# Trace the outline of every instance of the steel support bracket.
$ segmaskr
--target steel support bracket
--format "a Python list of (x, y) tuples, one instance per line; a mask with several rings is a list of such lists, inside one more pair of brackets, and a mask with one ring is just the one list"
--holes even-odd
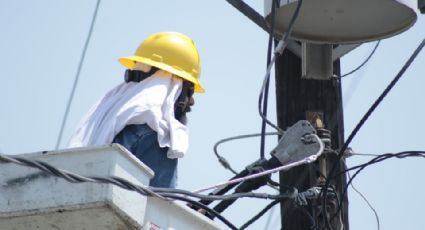
[[(362, 44), (347, 44), (345, 45), (340, 45), (332, 49), (332, 60), (335, 61), (356, 48)], [(288, 39), (287, 44), (287, 48), (298, 57), (301, 58), (302, 58), (302, 45), (298, 43), (294, 40), (290, 39)]]
[(340, 58), (346, 54), (359, 46), (360, 44), (339, 45), (335, 47), (331, 44), (322, 44), (304, 43), (304, 42), (300, 44), (293, 40), (287, 40), (287, 49), (288, 49), (297, 56), (302, 59), (302, 78), (308, 79), (323, 80), (328, 80), (332, 78), (333, 74), (333, 62)]

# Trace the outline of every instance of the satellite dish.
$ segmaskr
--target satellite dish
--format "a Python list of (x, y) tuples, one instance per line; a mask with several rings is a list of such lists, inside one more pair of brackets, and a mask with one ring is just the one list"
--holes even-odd
[[(416, 21), (417, 17), (414, 10), (397, 0), (303, 0), (299, 14), (290, 37), (293, 39), (310, 43), (325, 44), (336, 44), (359, 43), (387, 38), (398, 34), (410, 28)], [(281, 6), (276, 9), (275, 26), (275, 31), (281, 35), (287, 31), (290, 19), (293, 15), (299, 0), (281, 0)], [(265, 12), (267, 24), (270, 25), (271, 15), (270, 16), (272, 0), (265, 0)]]

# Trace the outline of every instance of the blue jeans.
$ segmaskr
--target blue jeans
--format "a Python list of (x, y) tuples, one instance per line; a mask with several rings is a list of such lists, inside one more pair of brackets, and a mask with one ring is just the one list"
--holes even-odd
[(160, 148), (157, 139), (157, 133), (144, 123), (140, 125), (128, 125), (119, 133), (114, 137), (113, 143), (117, 143), (123, 146), (140, 160), (154, 171), (155, 175), (150, 181), (149, 186), (169, 188), (176, 188), (177, 172), (177, 166), (178, 160), (168, 158), (167, 155), (168, 147)]

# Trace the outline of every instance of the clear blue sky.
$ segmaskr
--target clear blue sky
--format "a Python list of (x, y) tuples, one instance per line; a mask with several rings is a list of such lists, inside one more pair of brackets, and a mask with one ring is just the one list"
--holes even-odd
[[(196, 104), (189, 121), (191, 143), (189, 152), (179, 165), (179, 188), (192, 190), (229, 179), (233, 175), (221, 167), (213, 154), (212, 147), (216, 141), (229, 136), (259, 132), (261, 124), (257, 111), (257, 98), (266, 66), (267, 34), (224, 1), (199, 1), (191, 0), (169, 1), (103, 0), (100, 6), (97, 20), (74, 98), (61, 147), (65, 146), (68, 139), (80, 119), (92, 104), (111, 88), (122, 81), (123, 68), (116, 62), (119, 57), (132, 54), (140, 42), (151, 33), (161, 31), (179, 31), (192, 37), (198, 46), (202, 61), (202, 79), (207, 93), (196, 96)], [(63, 116), (96, 1), (92, 0), (58, 1), (49, 0), (29, 1), (18, 0), (12, 1), (0, 0), (0, 81), (0, 153), (15, 154), (54, 149)], [(418, 57), (393, 90), (367, 122), (350, 146), (357, 152), (377, 154), (407, 150), (425, 150), (423, 131), (425, 127), (423, 119), (425, 92), (425, 50)], [(390, 230), (403, 229), (423, 229), (423, 206), (425, 199), (421, 191), (425, 188), (421, 180), (425, 172), (425, 159), (387, 160), (366, 170), (353, 181), (357, 187), (369, 200), (379, 213), (382, 229)], [(347, 136), (380, 93), (396, 74), (425, 35), (425, 18), (420, 14), (417, 23), (405, 33), (382, 41), (380, 46), (368, 64), (355, 74), (343, 80), (345, 131)], [(250, 139), (225, 144), (219, 149), (237, 170), (259, 158), (259, 141)], [(377, 229), (374, 215), (357, 194), (350, 190), (350, 229)], [(239, 226), (263, 208), (269, 202), (242, 199), (223, 213), (226, 217)], [(342, 72), (347, 72), (359, 65), (372, 50), (374, 43), (367, 43), (342, 58)], [(275, 209), (269, 229), (280, 229), (279, 209)], [(270, 98), (270, 120), (275, 121), (275, 102), (272, 88)], [(367, 161), (368, 157), (355, 156), (347, 160), (350, 166)], [(263, 13), (263, 1), (245, 1), (259, 12)], [(268, 214), (249, 229), (264, 229)], [(276, 145), (276, 138), (272, 137), (267, 141), (267, 152)], [(261, 191), (273, 192), (267, 189)]]

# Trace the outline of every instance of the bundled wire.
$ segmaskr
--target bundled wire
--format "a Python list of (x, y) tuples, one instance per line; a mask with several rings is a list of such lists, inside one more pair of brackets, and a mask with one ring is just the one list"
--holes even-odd
[(148, 187), (134, 184), (124, 179), (117, 177), (105, 177), (85, 176), (79, 175), (69, 171), (57, 168), (47, 163), (41, 161), (28, 159), (19, 157), (15, 157), (3, 155), (0, 155), (0, 162), (13, 163), (20, 165), (39, 169), (45, 173), (50, 174), (54, 176), (62, 178), (69, 182), (74, 183), (81, 183), (85, 182), (98, 183), (107, 183), (115, 185), (128, 190), (135, 191), (145, 196), (151, 195), (162, 199), (167, 201), (167, 199), (152, 191)]
[[(370, 116), (391, 90), (402, 76), (410, 65), (414, 60), (425, 45), (425, 38), (422, 41), (409, 58), (395, 77), (385, 89), (369, 109), (361, 119), (351, 133), (338, 153), (337, 158), (334, 164), (333, 164), (329, 173), (329, 178), (333, 178), (336, 173), (336, 168), (343, 156), (349, 145), (360, 129)], [(326, 180), (324, 192), (322, 199), (322, 204), (326, 204), (327, 194), (327, 189), (330, 185), (330, 180)], [(325, 220), (326, 225), (328, 229), (331, 229), (330, 223), (326, 216), (327, 211), (326, 210), (325, 205), (322, 205), (323, 213), (324, 213), (323, 217)]]

